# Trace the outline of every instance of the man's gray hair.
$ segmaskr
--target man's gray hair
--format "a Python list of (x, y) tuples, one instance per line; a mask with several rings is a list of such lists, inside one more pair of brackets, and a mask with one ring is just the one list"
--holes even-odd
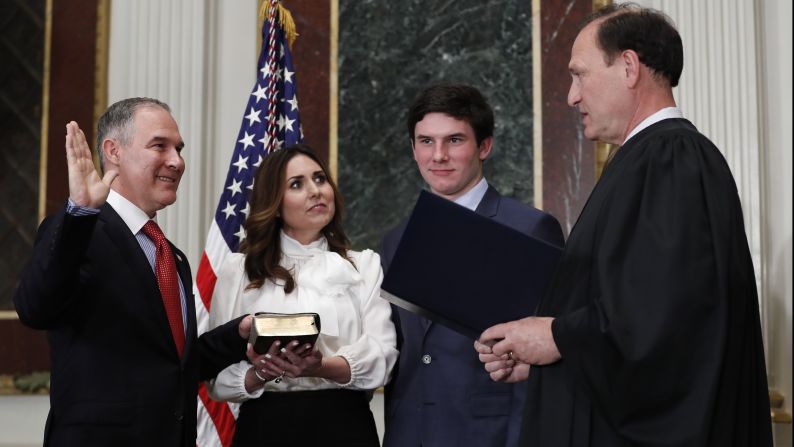
[(135, 97), (121, 100), (111, 105), (100, 117), (97, 124), (96, 147), (102, 171), (104, 174), (104, 165), (105, 161), (102, 146), (103, 141), (109, 138), (116, 139), (122, 146), (126, 146), (131, 143), (134, 120), (134, 115), (138, 108), (143, 107), (159, 107), (171, 113), (170, 107), (167, 104), (156, 99), (144, 97)]

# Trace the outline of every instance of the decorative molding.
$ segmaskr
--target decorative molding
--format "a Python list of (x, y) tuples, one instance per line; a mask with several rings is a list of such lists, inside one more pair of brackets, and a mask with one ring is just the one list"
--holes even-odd
[[(108, 105), (108, 60), (110, 21), (110, 0), (97, 0), (97, 9), (95, 57), (94, 84), (94, 110), (93, 129), (97, 129), (97, 121)], [(99, 167), (98, 152), (94, 151), (95, 164)]]
[(615, 148), (615, 145), (599, 141), (595, 142), (595, 177), (596, 181), (599, 179), (602, 172)]
[(44, 50), (42, 92), (41, 135), (40, 148), (39, 181), (39, 190), (38, 219), (40, 223), (46, 215), (47, 193), (48, 135), (50, 79), (51, 59), (51, 49), (53, 9), (53, 0), (46, 0), (45, 23)]
[(338, 80), (339, 12), (339, 0), (331, 0), (330, 23), (330, 54), (329, 77), (329, 114), (328, 165), (333, 179), (338, 185), (338, 97), (339, 93)]
[[(612, 153), (615, 148), (615, 146), (611, 144), (599, 141), (595, 142), (595, 161), (594, 165), (595, 169), (595, 181), (597, 182)], [(593, 9), (594, 11), (613, 3), (613, 0), (593, 0)]]
[(532, 59), (533, 127), (533, 173), (534, 207), (543, 210), (543, 122), (542, 67), (542, 30), (541, 14), (542, 4), (541, 0), (532, 0)]

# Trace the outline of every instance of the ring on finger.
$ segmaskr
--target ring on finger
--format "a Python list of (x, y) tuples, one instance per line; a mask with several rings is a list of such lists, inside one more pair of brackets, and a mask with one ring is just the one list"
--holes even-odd
[(281, 375), (277, 376), (274, 380), (275, 383), (280, 383), (283, 379), (286, 372), (287, 371), (282, 371)]

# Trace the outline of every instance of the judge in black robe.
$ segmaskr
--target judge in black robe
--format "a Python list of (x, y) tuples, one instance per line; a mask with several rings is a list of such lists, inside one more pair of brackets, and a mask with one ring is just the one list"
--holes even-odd
[(666, 119), (645, 129), (620, 148), (603, 173), (574, 228), (538, 315), (555, 317), (551, 330), (563, 360), (549, 365), (532, 367), (522, 437), (528, 446), (608, 446), (643, 445), (696, 446), (754, 446), (771, 445), (768, 395), (754, 271), (744, 229), (740, 201), (728, 166), (718, 149), (685, 119)]
[(517, 381), (528, 377), (528, 395), (522, 430), (522, 445), (535, 447), (638, 446), (771, 446), (771, 423), (755, 276), (743, 223), (741, 205), (729, 167), (718, 149), (688, 121), (681, 118), (672, 95), (682, 68), (682, 49), (678, 33), (662, 14), (633, 6), (613, 5), (598, 13), (581, 31), (573, 47), (570, 68), (573, 79), (568, 101), (582, 113), (586, 137), (622, 145), (608, 164), (575, 225), (537, 316), (488, 328), (474, 345), (494, 381)]

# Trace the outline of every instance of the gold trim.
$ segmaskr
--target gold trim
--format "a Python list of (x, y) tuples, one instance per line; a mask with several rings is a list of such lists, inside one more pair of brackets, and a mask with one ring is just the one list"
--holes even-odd
[(788, 424), (792, 424), (792, 415), (784, 410), (771, 410), (770, 413), (771, 419), (773, 423)]
[[(595, 142), (595, 160), (594, 164), (595, 176), (595, 181), (598, 181), (616, 146), (611, 144), (598, 141)], [(593, 6), (593, 12), (601, 8), (612, 4), (613, 0), (593, 0), (592, 4)]]
[(338, 0), (331, 0), (330, 23), (330, 54), (329, 77), (329, 137), (328, 144), (329, 152), (328, 156), (329, 170), (334, 181), (338, 182), (338, 51), (339, 29), (339, 5)]
[(784, 401), (784, 397), (782, 393), (776, 390), (769, 390), (768, 393), (769, 394), (770, 406), (772, 408), (782, 408)]
[(0, 320), (14, 320), (18, 319), (18, 315), (17, 312), (12, 310), (13, 311), (0, 311)]
[(257, 17), (256, 40), (256, 44), (255, 65), (258, 65), (258, 60), (261, 53), (262, 47), (262, 29), (264, 24), (263, 19), (259, 19), (259, 11), (261, 11), (264, 0), (257, 0)]
[(769, 390), (770, 412), (771, 419), (773, 423), (792, 424), (792, 415), (783, 408), (784, 401), (784, 397), (782, 393), (776, 390)]
[[(96, 130), (98, 119), (108, 106), (108, 76), (109, 54), (110, 10), (110, 0), (98, 0), (97, 5), (97, 16), (95, 46), (94, 89), (94, 104), (93, 125), (92, 129)], [(99, 148), (93, 152), (94, 163), (100, 169), (98, 153)]]
[(542, 25), (541, 18), (541, 0), (532, 0), (532, 61), (533, 79), (532, 83), (533, 95), (533, 161), (534, 207), (539, 209), (543, 209), (543, 151), (542, 144), (543, 140), (542, 99), (542, 63), (541, 30)]
[(612, 153), (616, 147), (615, 145), (599, 141), (595, 142), (595, 180), (597, 181), (600, 177), (602, 173), (604, 168), (608, 162), (611, 157)]
[(43, 72), (42, 97), (42, 112), (41, 116), (39, 186), (38, 219), (40, 223), (43, 220), (46, 214), (47, 182), (48, 140), (49, 98), (52, 26), (53, 4), (53, 0), (46, 0), (45, 23), (44, 49)]

